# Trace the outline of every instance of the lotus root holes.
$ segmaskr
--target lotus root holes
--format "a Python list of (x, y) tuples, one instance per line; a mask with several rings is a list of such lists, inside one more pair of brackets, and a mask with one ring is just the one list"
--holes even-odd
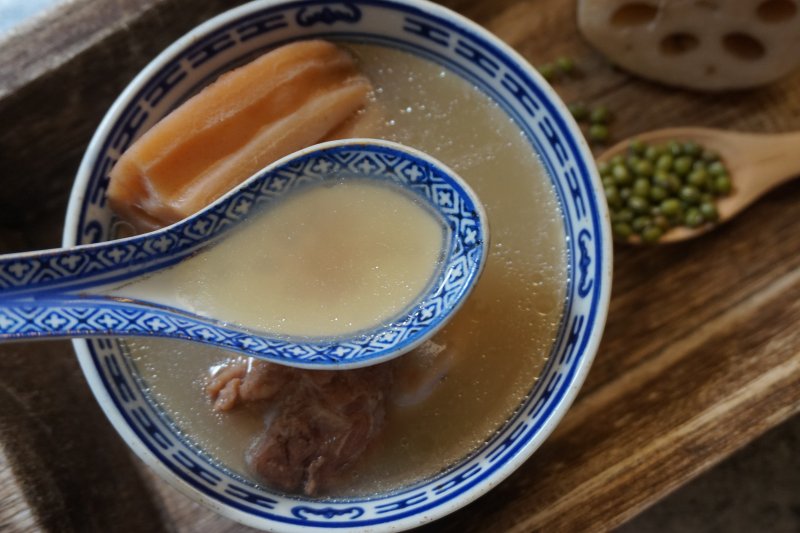
[(647, 3), (637, 2), (623, 5), (616, 10), (612, 15), (611, 20), (611, 24), (615, 26), (626, 27), (644, 25), (649, 23), (654, 20), (658, 12), (658, 8), (654, 5)]
[(757, 39), (752, 36), (745, 33), (728, 33), (723, 38), (723, 46), (726, 51), (732, 55), (742, 60), (749, 61), (754, 61), (763, 57), (766, 53), (764, 45)]
[(698, 38), (693, 34), (682, 32), (674, 32), (663, 37), (660, 43), (660, 49), (663, 54), (670, 56), (682, 55), (696, 49), (700, 43)]
[(760, 3), (756, 12), (759, 19), (767, 23), (778, 23), (786, 21), (794, 17), (797, 11), (797, 7), (794, 1), (790, 0), (767, 0)]

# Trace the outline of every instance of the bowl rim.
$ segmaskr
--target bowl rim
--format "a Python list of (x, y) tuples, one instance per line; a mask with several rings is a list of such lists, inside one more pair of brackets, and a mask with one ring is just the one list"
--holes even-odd
[[(613, 253), (608, 209), (605, 202), (597, 201), (600, 243), (604, 260), (600, 265), (600, 291), (596, 303), (594, 324), (579, 361), (575, 365), (570, 384), (558, 403), (536, 433), (512, 457), (491, 473), (487, 479), (452, 498), (427, 510), (388, 522), (358, 527), (364, 531), (379, 531), (403, 529), (419, 526), (447, 515), (479, 498), (514, 472), (533, 454), (550, 435), (572, 404), (587, 375), (598, 349), (606, 322), (611, 293)], [(123, 90), (106, 113), (91, 140), (82, 160), (70, 194), (62, 241), (64, 246), (70, 246), (77, 242), (78, 223), (91, 174), (92, 163), (102, 150), (102, 142), (126, 105), (151, 77), (171, 58), (194, 42), (199, 36), (208, 34), (245, 15), (269, 8), (303, 3), (290, 0), (254, 0), (219, 14), (193, 28), (171, 44), (150, 61)], [(277, 522), (270, 519), (253, 515), (220, 503), (181, 479), (148, 450), (118, 411), (101, 378), (93, 367), (87, 340), (72, 340), (82, 370), (92, 391), (106, 416), (129, 447), (166, 482), (184, 495), (221, 515), (249, 526), (262, 529), (266, 527), (279, 528), (284, 531), (308, 531), (310, 527)], [(599, 195), (602, 188), (592, 154), (576, 122), (559, 96), (537, 71), (517, 52), (499, 38), (478, 24), (447, 8), (425, 0), (382, 0), (380, 4), (394, 4), (416, 9), (444, 20), (490, 44), (534, 82), (538, 90), (545, 94), (556, 113), (566, 126), (565, 131), (576, 145), (575, 152), (588, 174), (592, 191)]]

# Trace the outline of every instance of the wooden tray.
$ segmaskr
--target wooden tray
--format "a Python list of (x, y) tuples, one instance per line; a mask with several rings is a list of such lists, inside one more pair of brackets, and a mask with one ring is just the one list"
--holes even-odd
[[(433, 531), (512, 531), (609, 529), (621, 523), (800, 409), (800, 181), (773, 192), (732, 222), (695, 242), (654, 248), (617, 248), (612, 302), (604, 341), (580, 397), (555, 433), (524, 466), (484, 498), (427, 528)], [(184, 31), (238, 2), (214, 0), (73, 0), (0, 42), (0, 252), (58, 245), (70, 183), (89, 137), (115, 96), (144, 64)], [(192, 503), (151, 474), (124, 446), (90, 395), (68, 342), (0, 345), (0, 479), (0, 529), (24, 530), (42, 528), (61, 531), (240, 531), (245, 529)], [(561, 0), (451, 0), (444, 3), (494, 31), (536, 65), (566, 54), (577, 59), (583, 78), (555, 85), (565, 100), (606, 104), (617, 115), (612, 130), (616, 139), (661, 126), (700, 125), (769, 132), (800, 130), (800, 74), (760, 90), (705, 96), (667, 88), (627, 76), (586, 45), (575, 28), (574, 3)]]

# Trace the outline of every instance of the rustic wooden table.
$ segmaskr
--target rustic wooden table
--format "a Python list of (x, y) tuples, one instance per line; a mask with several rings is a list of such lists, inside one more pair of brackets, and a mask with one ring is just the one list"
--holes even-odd
[[(616, 249), (612, 303), (604, 340), (580, 397), (551, 438), (525, 465), (488, 495), (427, 529), (439, 531), (562, 531), (612, 529), (800, 409), (800, 180), (777, 189), (728, 225), (698, 240), (668, 247)], [(228, 0), (73, 0), (0, 42), (0, 253), (58, 245), (67, 195), (81, 155), (94, 128), (118, 92), (147, 61), (190, 27), (239, 2)], [(0, 529), (44, 529), (63, 531), (241, 531), (245, 529), (192, 503), (149, 473), (124, 446), (91, 397), (68, 342), (0, 345)], [(699, 125), (765, 132), (800, 130), (800, 74), (759, 90), (706, 96), (658, 86), (617, 71), (583, 41), (575, 27), (574, 3), (561, 0), (447, 0), (445, 4), (489, 28), (536, 65), (566, 54), (578, 60), (583, 78), (557, 85), (564, 99), (606, 104), (617, 116), (613, 131), (617, 139), (656, 127)]]

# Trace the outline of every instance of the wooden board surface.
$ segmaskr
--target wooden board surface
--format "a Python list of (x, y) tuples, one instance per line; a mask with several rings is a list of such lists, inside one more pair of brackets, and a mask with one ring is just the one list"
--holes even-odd
[[(424, 529), (434, 531), (567, 531), (615, 527), (800, 409), (800, 181), (774, 191), (729, 224), (696, 241), (656, 248), (616, 248), (612, 304), (603, 344), (579, 398), (552, 437), (515, 474), (479, 501)], [(149, 59), (192, 26), (239, 2), (219, 0), (75, 0), (0, 43), (0, 253), (58, 244), (70, 182), (91, 133), (116, 94)], [(242, 531), (247, 530), (192, 503), (155, 477), (126, 449), (91, 397), (68, 343), (0, 345), (0, 529), (78, 531)], [(451, 0), (442, 2), (489, 28), (537, 65), (565, 54), (577, 59), (583, 76), (555, 86), (564, 99), (606, 104), (617, 116), (612, 133), (618, 138), (659, 127), (701, 125), (764, 132), (800, 130), (800, 74), (759, 90), (716, 96), (694, 94), (641, 81), (615, 69), (583, 41), (575, 28), (573, 3), (562, 0)]]

